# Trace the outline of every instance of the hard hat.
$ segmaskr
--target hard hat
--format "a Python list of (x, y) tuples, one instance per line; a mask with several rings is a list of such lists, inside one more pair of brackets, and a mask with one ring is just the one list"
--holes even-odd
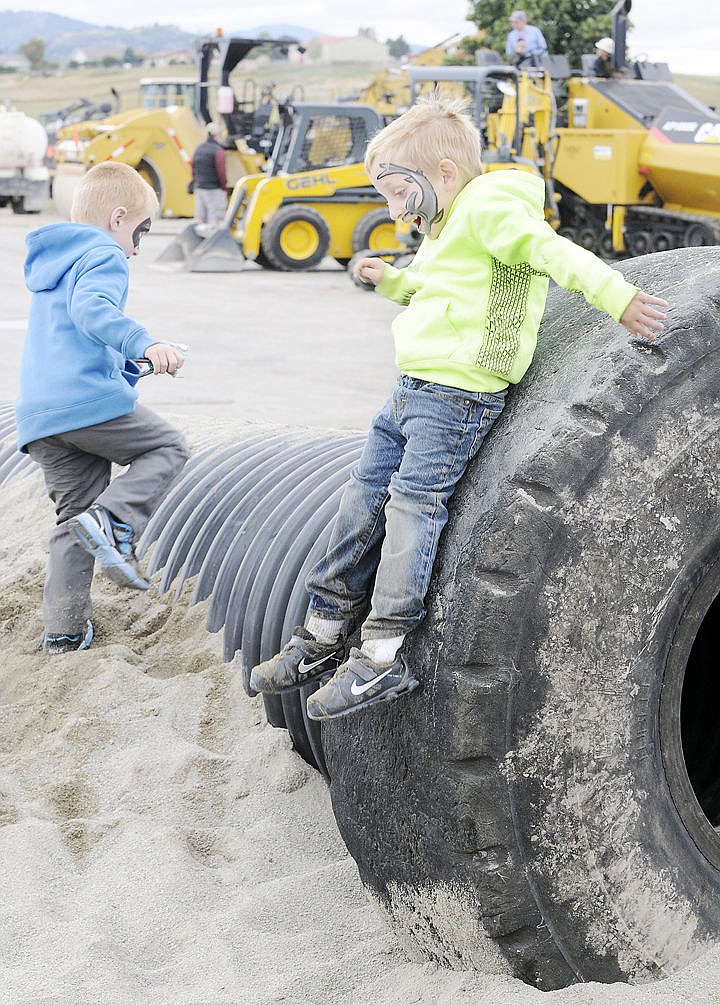
[(610, 55), (612, 55), (614, 51), (614, 44), (612, 39), (608, 37), (604, 37), (598, 41), (595, 45), (595, 47)]
[(208, 123), (206, 128), (208, 135), (213, 136), (222, 134), (222, 128), (216, 123), (212, 121)]

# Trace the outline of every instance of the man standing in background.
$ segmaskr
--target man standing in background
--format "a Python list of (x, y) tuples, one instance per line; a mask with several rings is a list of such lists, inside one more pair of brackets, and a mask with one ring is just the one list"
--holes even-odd
[(207, 126), (207, 139), (197, 147), (193, 159), (193, 189), (195, 197), (195, 220), (210, 229), (217, 229), (223, 221), (227, 207), (227, 181), (225, 151), (219, 140), (221, 129), (216, 123), (210, 122)]

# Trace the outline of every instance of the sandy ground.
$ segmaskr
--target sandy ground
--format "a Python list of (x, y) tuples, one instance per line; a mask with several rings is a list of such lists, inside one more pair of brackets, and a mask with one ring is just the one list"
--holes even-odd
[[(644, 988), (590, 984), (544, 994), (508, 977), (488, 972), (455, 972), (407, 958), (366, 894), (336, 829), (325, 782), (292, 751), (287, 732), (267, 726), (262, 701), (244, 695), (237, 666), (222, 661), (221, 637), (207, 633), (205, 604), (191, 605), (189, 584), (179, 599), (158, 592), (156, 581), (147, 595), (124, 592), (98, 577), (93, 588), (98, 639), (91, 650), (48, 659), (35, 650), (42, 628), (39, 610), (51, 510), (37, 473), (12, 479), (0, 489), (0, 628), (4, 658), (0, 752), (0, 849), (3, 894), (0, 900), (0, 1003), (104, 1003), (362, 1005), (521, 1005), (532, 1002), (582, 1005), (720, 1002), (720, 954), (711, 955), (670, 979)], [(255, 270), (229, 275), (177, 276), (147, 267), (179, 224), (160, 224), (132, 265), (133, 289), (128, 309), (160, 337), (189, 341), (193, 351), (182, 381), (153, 377), (143, 382), (143, 400), (182, 425), (193, 445), (230, 439), (249, 423), (365, 428), (394, 374), (388, 330), (394, 307), (356, 289), (333, 263), (317, 273), (289, 277)], [(0, 210), (0, 327), (3, 343), (0, 401), (13, 398), (28, 301), (21, 277), (24, 232), (53, 218), (12, 217)]]

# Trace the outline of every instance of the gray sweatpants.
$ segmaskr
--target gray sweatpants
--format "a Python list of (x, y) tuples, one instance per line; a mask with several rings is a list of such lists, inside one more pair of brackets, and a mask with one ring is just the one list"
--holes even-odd
[[(96, 502), (105, 507), (119, 520), (132, 525), (138, 540), (151, 516), (186, 463), (189, 453), (182, 434), (149, 409), (139, 405), (132, 412), (102, 423), (36, 440), (28, 444), (28, 453), (43, 470), (48, 493), (55, 506), (57, 523), (49, 538), (49, 553), (43, 597), (43, 613), (46, 632), (75, 634), (83, 631), (91, 612), (90, 590), (94, 563), (93, 557), (81, 547), (66, 525), (67, 520)], [(111, 481), (112, 463), (126, 468)]]

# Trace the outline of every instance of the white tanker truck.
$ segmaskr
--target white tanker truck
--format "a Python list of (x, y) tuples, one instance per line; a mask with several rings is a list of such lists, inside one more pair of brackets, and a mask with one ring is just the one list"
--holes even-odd
[(15, 213), (35, 213), (45, 209), (50, 196), (50, 183), (49, 170), (44, 161), (47, 147), (47, 135), (41, 123), (23, 113), (0, 106), (0, 207), (10, 206)]

